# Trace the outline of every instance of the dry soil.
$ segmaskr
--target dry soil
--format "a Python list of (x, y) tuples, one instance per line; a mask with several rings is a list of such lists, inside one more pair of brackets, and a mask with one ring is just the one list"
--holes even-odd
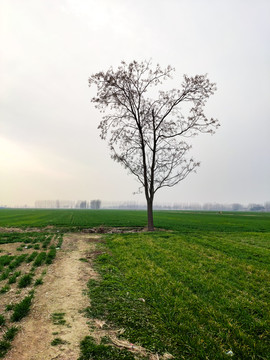
[[(98, 240), (99, 235), (81, 234), (69, 234), (64, 236), (62, 248), (58, 251), (57, 256), (53, 264), (48, 267), (43, 286), (37, 287), (30, 314), (25, 319), (20, 322), (20, 331), (13, 342), (11, 351), (6, 355), (5, 360), (77, 360), (79, 356), (79, 345), (81, 340), (87, 335), (89, 335), (89, 326), (88, 319), (84, 316), (83, 311), (89, 304), (89, 299), (86, 293), (86, 289), (87, 281), (91, 278), (98, 278), (98, 274), (92, 269), (90, 261), (81, 261), (80, 259), (89, 258), (89, 254), (94, 250), (95, 244), (95, 240)], [(66, 323), (62, 324), (56, 324), (52, 317), (57, 313), (63, 313), (62, 319)], [(51, 343), (55, 338), (59, 338), (65, 343), (53, 347)]]

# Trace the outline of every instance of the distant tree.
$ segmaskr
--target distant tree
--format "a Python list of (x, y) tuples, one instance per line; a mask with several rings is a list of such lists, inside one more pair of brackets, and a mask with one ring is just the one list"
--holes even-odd
[(264, 206), (266, 211), (269, 212), (270, 212), (270, 201), (266, 201), (268, 202), (265, 202)]
[(249, 206), (249, 210), (252, 211), (261, 211), (265, 210), (265, 207), (259, 204), (250, 204)]
[(108, 137), (113, 159), (119, 162), (133, 174), (141, 185), (140, 190), (143, 189), (147, 200), (148, 226), (149, 231), (154, 230), (153, 217), (153, 202), (156, 191), (164, 187), (171, 187), (177, 184), (198, 167), (199, 163), (187, 158), (187, 153), (191, 147), (184, 139), (202, 133), (212, 133), (220, 125), (216, 119), (206, 117), (203, 110), (206, 100), (216, 91), (216, 85), (208, 80), (207, 75), (197, 75), (193, 77), (184, 76), (181, 89), (173, 89), (169, 91), (159, 91), (154, 99), (147, 97), (147, 92), (154, 86), (160, 85), (165, 80), (172, 77), (174, 70), (171, 66), (163, 69), (158, 65), (152, 69), (151, 62), (144, 61), (140, 63), (134, 61), (127, 65), (124, 61), (115, 71), (112, 67), (107, 71), (94, 74), (89, 79), (89, 86), (97, 85), (97, 96), (91, 99), (102, 113), (108, 110), (99, 125), (102, 140)]
[(243, 209), (243, 206), (241, 204), (237, 203), (233, 203), (232, 206), (232, 210), (235, 211), (239, 211)]
[(86, 209), (87, 207), (87, 202), (85, 201), (81, 201), (80, 203), (80, 207), (79, 205), (80, 209)]
[(100, 209), (101, 205), (101, 201), (99, 200), (92, 200), (90, 203), (91, 210), (92, 209)]

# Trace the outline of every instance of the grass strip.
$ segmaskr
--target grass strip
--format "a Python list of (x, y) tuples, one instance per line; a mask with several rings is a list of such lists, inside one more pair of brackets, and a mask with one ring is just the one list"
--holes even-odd
[(13, 326), (9, 328), (8, 328), (5, 333), (3, 337), (4, 340), (8, 341), (12, 341), (17, 333), (18, 332), (18, 328), (14, 326)]
[[(102, 360), (106, 359), (117, 360), (133, 360), (135, 359), (133, 355), (128, 351), (124, 349), (119, 349), (112, 346), (100, 344), (96, 344), (93, 338), (89, 336), (87, 336), (81, 343), (80, 345), (81, 355), (78, 360)], [(140, 357), (136, 357), (137, 360)]]
[[(118, 235), (107, 237), (107, 245), (101, 250), (109, 252), (96, 258), (96, 266), (102, 277), (102, 281), (91, 280), (88, 285), (91, 299), (91, 306), (88, 310), (91, 317), (105, 319), (107, 323), (125, 329), (124, 337), (154, 352), (162, 353), (169, 352), (178, 359), (226, 359), (230, 350), (238, 359), (267, 359), (268, 347), (270, 338), (269, 325), (270, 321), (269, 306), (269, 286), (270, 282), (269, 249), (260, 250), (260, 242), (256, 243), (253, 253), (243, 239), (243, 234), (199, 234), (188, 235), (163, 233), (153, 234), (134, 234)], [(251, 232), (248, 238), (252, 239)]]
[(14, 338), (17, 332), (18, 332), (18, 328), (16, 327), (12, 327), (7, 329), (3, 336), (3, 338), (0, 342), (0, 358), (3, 358), (10, 349), (11, 347), (11, 342)]
[(19, 288), (24, 288), (28, 286), (32, 283), (32, 278), (33, 278), (31, 274), (27, 274), (23, 275), (19, 280), (18, 285)]
[(3, 340), (1, 341), (0, 342), (0, 358), (3, 358), (11, 347), (11, 343), (9, 341)]
[(46, 260), (46, 264), (52, 264), (52, 263), (56, 256), (56, 250), (54, 247), (50, 249), (47, 254)]
[(33, 265), (34, 267), (38, 267), (40, 266), (45, 262), (46, 258), (46, 252), (40, 252), (36, 257), (34, 262)]
[(51, 343), (52, 346), (57, 346), (62, 344), (66, 344), (68, 342), (60, 338), (55, 338)]
[(16, 322), (18, 322), (19, 321), (29, 313), (33, 297), (33, 293), (31, 293), (31, 294), (27, 296), (19, 303), (14, 305), (14, 308), (13, 313), (11, 317), (11, 321)]

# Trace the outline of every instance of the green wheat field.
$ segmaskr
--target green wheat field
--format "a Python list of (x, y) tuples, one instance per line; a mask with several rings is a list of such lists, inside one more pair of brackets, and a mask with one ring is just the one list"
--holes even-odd
[[(157, 231), (150, 233), (144, 232), (132, 233), (102, 234), (103, 241), (97, 244), (99, 254), (94, 261), (95, 268), (101, 275), (101, 281), (89, 280), (88, 287), (91, 304), (86, 312), (89, 317), (105, 320), (109, 327), (124, 328), (123, 337), (132, 343), (140, 345), (154, 353), (163, 354), (168, 353), (173, 355), (175, 359), (270, 359), (270, 213), (234, 213), (163, 211), (157, 211), (153, 213)], [(101, 227), (144, 227), (146, 223), (146, 211), (96, 210), (32, 210), (0, 209), (0, 227), (17, 227), (27, 229), (33, 227), (54, 229), (63, 234), (67, 232), (78, 232), (86, 228)], [(118, 351), (117, 355), (108, 345), (95, 346), (91, 337), (86, 337), (81, 345), (81, 360), (92, 359), (135, 359), (131, 353)]]

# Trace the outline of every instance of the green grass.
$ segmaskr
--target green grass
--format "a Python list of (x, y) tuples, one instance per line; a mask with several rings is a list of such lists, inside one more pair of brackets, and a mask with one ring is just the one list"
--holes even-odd
[(28, 257), (26, 260), (27, 263), (30, 263), (31, 262), (37, 257), (38, 253), (37, 251), (33, 251)]
[(94, 339), (89, 336), (87, 336), (81, 343), (81, 355), (78, 360), (103, 360), (107, 359), (120, 360), (132, 360), (136, 359), (134, 357), (129, 351), (121, 349), (121, 350), (111, 346), (100, 344), (99, 345), (95, 343)]
[(57, 238), (58, 242), (57, 243), (56, 248), (61, 248), (63, 241), (63, 234), (59, 234)]
[(10, 286), (9, 285), (5, 285), (1, 287), (3, 288), (0, 289), (0, 294), (3, 294), (9, 291), (10, 290)]
[(17, 278), (16, 274), (13, 274), (9, 276), (8, 284), (12, 284), (16, 282)]
[(32, 283), (32, 278), (34, 277), (30, 274), (25, 274), (19, 279), (18, 286), (20, 288), (24, 288), (28, 286)]
[(8, 328), (4, 334), (4, 337), (3, 335), (4, 340), (8, 341), (12, 341), (17, 333), (18, 332), (18, 328), (14, 326), (13, 326), (9, 328)]
[(10, 343), (14, 338), (18, 330), (18, 328), (14, 327), (10, 327), (12, 328), (7, 328), (3, 336), (3, 340), (0, 341), (0, 358), (3, 358), (11, 347), (11, 343)]
[[(177, 360), (202, 359), (229, 359), (231, 350), (233, 359), (242, 359), (263, 360), (270, 359), (270, 306), (269, 302), (270, 284), (270, 213), (232, 213), (164, 211), (155, 211), (154, 216), (155, 227), (171, 231), (147, 233), (104, 235), (105, 243), (98, 244), (102, 253), (95, 261), (95, 265), (102, 278), (101, 282), (92, 280), (88, 283), (91, 302), (88, 312), (90, 317), (104, 319), (109, 329), (124, 329), (123, 337), (133, 343), (144, 346), (147, 350), (161, 355), (169, 351)], [(0, 211), (0, 226), (17, 227), (39, 227), (54, 226), (58, 233), (53, 240), (56, 247), (61, 247), (64, 232), (102, 226), (125, 227), (144, 227), (146, 223), (146, 211), (84, 210), (16, 210), (5, 209)], [(96, 344), (92, 337), (86, 337), (81, 344), (81, 360), (92, 359), (133, 359), (133, 355), (108, 344)], [(0, 244), (18, 242), (29, 244), (37, 249), (49, 247), (51, 236), (46, 228), (46, 233), (0, 233)], [(12, 271), (19, 260), (29, 262), (30, 254), (25, 258), (18, 258), (23, 255), (12, 256), (0, 255), (0, 281), (13, 277)], [(52, 246), (47, 252), (43, 251), (33, 256), (30, 261), (36, 266), (52, 261), (55, 253)], [(53, 323), (57, 325), (65, 325), (64, 313), (56, 313), (51, 315)], [(3, 352), (8, 345), (3, 338), (2, 344)]]
[(20, 266), (26, 259), (27, 258), (27, 254), (23, 254), (16, 256), (13, 261), (8, 265), (10, 266), (8, 266), (10, 270), (13, 270)]
[(17, 278), (21, 275), (21, 271), (18, 271), (14, 273), (9, 276), (8, 284), (12, 284), (16, 282)]
[(34, 262), (33, 265), (34, 267), (38, 267), (42, 265), (45, 262), (47, 254), (46, 256), (46, 252), (40, 252), (36, 257)]
[(55, 338), (51, 343), (52, 346), (56, 346), (58, 345), (65, 344), (68, 342), (64, 340), (63, 340), (60, 338)]
[(3, 255), (1, 256), (0, 257), (0, 266), (4, 267), (5, 266), (9, 265), (14, 258), (14, 256), (7, 255)]
[(6, 311), (10, 311), (14, 309), (14, 305), (12, 304), (7, 304), (5, 308)]
[[(18, 232), (1, 232), (0, 235), (0, 244), (13, 243), (22, 243), (26, 244), (35, 243), (44, 239), (44, 233), (36, 232), (26, 232), (22, 233)], [(1, 210), (0, 208), (0, 215), (2, 215)], [(23, 245), (20, 246), (23, 247)]]
[(0, 343), (0, 358), (3, 358), (6, 354), (10, 348), (11, 346), (10, 342), (5, 340), (1, 340)]
[(10, 269), (6, 269), (1, 273), (0, 277), (0, 281), (7, 279), (9, 277), (11, 270)]
[(43, 280), (41, 276), (40, 278), (36, 279), (35, 283), (33, 284), (36, 286), (42, 285), (43, 284)]
[(47, 249), (47, 248), (49, 245), (52, 239), (52, 236), (47, 236), (43, 241), (42, 247), (43, 249)]
[(52, 248), (48, 251), (46, 259), (46, 264), (52, 264), (52, 263), (56, 256), (56, 249), (54, 248)]
[[(146, 211), (124, 210), (60, 210), (0, 209), (0, 226), (12, 227), (13, 226), (25, 228), (29, 226), (36, 227), (54, 226), (60, 228), (72, 228), (77, 229), (89, 227), (109, 226), (120, 227), (128, 226), (139, 227), (144, 227), (147, 222)], [(198, 231), (217, 232), (255, 232), (270, 232), (270, 213), (257, 213), (225, 212), (221, 215), (216, 212), (193, 212), (171, 211), (154, 211), (154, 221), (156, 227), (178, 231), (184, 233)], [(4, 235), (12, 237), (16, 235)]]
[(154, 352), (162, 353), (169, 352), (179, 359), (227, 359), (226, 352), (232, 351), (237, 359), (268, 359), (270, 334), (269, 294), (270, 290), (270, 234), (246, 233), (235, 233), (185, 234), (165, 233), (116, 235), (107, 237), (107, 244), (103, 250), (109, 253), (98, 256), (97, 267), (103, 278), (102, 282), (90, 280), (89, 287), (91, 306), (88, 311), (91, 317), (106, 319), (111, 325), (126, 329), (124, 335), (132, 342), (137, 343)]
[(5, 325), (6, 321), (5, 322), (5, 317), (4, 316), (0, 314), (0, 327)]
[[(30, 286), (32, 288), (43, 283), (42, 276), (33, 283), (33, 279), (36, 267), (46, 264), (51, 264), (56, 255), (55, 245), (49, 245), (53, 239), (55, 243), (62, 241), (63, 236), (57, 231), (55, 234), (44, 231), (32, 232), (27, 230), (24, 232), (0, 232), (0, 286), (1, 308), (7, 311), (12, 311), (11, 315), (0, 314), (0, 358), (4, 356), (11, 347), (11, 342), (18, 331), (17, 327), (12, 326), (12, 322), (18, 322), (29, 314), (34, 293), (32, 289), (26, 297), (25, 292), (20, 290), (16, 291), (16, 287), (20, 289)], [(16, 304), (9, 304), (11, 292), (17, 295), (21, 294)], [(5, 250), (5, 244), (15, 244), (13, 253), (4, 254), (5, 252), (13, 250)], [(42, 249), (46, 249), (49, 247), (48, 251), (34, 251), (29, 254), (28, 249), (33, 248), (37, 250)], [(32, 262), (34, 263), (29, 273), (29, 267), (24, 265)], [(17, 243), (21, 243), (19, 247), (16, 248)], [(18, 282), (17, 286), (12, 284)], [(43, 270), (42, 274), (47, 271)]]
[(66, 324), (66, 320), (64, 319), (65, 313), (59, 312), (60, 313), (55, 313), (51, 314), (51, 318), (54, 325), (64, 325)]
[(26, 296), (22, 301), (14, 305), (14, 308), (13, 313), (11, 317), (11, 321), (16, 322), (18, 322), (19, 321), (29, 313), (33, 297), (33, 294), (29, 294), (31, 295)]

